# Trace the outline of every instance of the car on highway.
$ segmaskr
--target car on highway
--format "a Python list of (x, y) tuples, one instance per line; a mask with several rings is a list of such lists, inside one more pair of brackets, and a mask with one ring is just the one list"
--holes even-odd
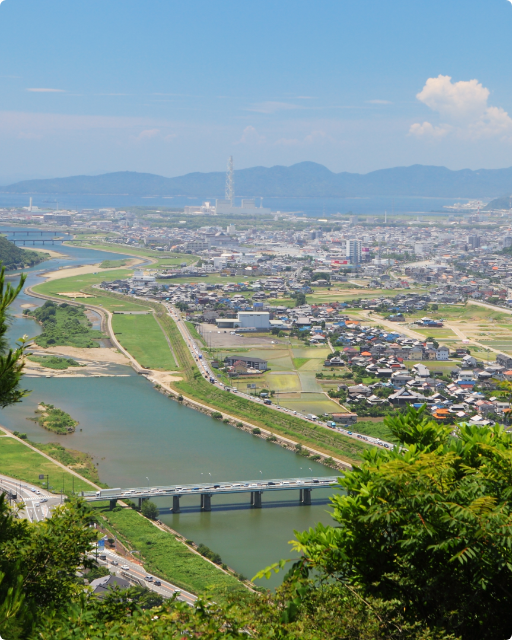
[(157, 586), (161, 586), (161, 581), (156, 579), (154, 581), (153, 579), (153, 584)]
[(49, 500), (45, 497), (42, 497), (40, 500), (41, 503), (44, 503), (48, 501)]
[(130, 570), (130, 567), (127, 565), (121, 565), (121, 569), (126, 571)]
[(143, 578), (148, 582), (153, 582), (153, 577), (151, 575), (147, 575)]
[(117, 565), (119, 564), (117, 560), (113, 559), (115, 560), (111, 560), (111, 564), (115, 566), (119, 566)]

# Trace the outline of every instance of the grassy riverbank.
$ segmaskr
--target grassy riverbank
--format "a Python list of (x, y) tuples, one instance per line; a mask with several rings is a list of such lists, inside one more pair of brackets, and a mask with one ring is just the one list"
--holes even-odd
[(216, 600), (221, 600), (230, 593), (247, 592), (245, 587), (234, 577), (225, 573), (192, 551), (172, 534), (158, 528), (150, 521), (131, 509), (118, 507), (111, 511), (103, 507), (93, 507), (101, 524), (113, 532), (128, 549), (135, 549), (140, 552), (136, 555), (144, 562), (145, 568), (153, 574), (169, 581), (186, 590), (199, 595), (208, 595)]
[[(58, 443), (49, 443), (43, 444), (30, 441), (31, 445), (78, 473), (84, 478), (101, 486), (107, 487), (108, 486), (100, 481), (98, 470), (94, 463), (92, 456), (90, 454), (75, 450), (66, 448)], [(76, 489), (76, 478), (75, 483), (75, 491)]]
[(116, 337), (125, 349), (145, 368), (169, 371), (176, 370), (176, 365), (165, 336), (153, 315), (150, 313), (146, 315), (127, 315), (115, 314), (112, 318), (112, 326)]
[[(49, 489), (59, 494), (62, 489), (65, 495), (72, 495), (73, 487), (75, 492), (92, 490), (94, 488), (86, 480), (75, 476), (18, 440), (7, 436), (0, 436), (0, 469), (3, 474), (33, 485), (46, 488), (46, 475), (49, 475)], [(39, 479), (39, 475), (45, 475), (44, 480)], [(31, 445), (42, 449), (43, 445)]]

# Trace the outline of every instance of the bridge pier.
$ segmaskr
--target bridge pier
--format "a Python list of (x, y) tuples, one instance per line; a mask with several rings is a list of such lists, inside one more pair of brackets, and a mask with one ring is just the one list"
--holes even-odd
[(138, 498), (138, 505), (139, 511), (142, 507), (142, 502), (150, 499), (147, 497), (140, 497), (142, 498)]
[(262, 491), (252, 491), (251, 494), (251, 506), (254, 508), (261, 508), (262, 506)]
[(173, 505), (172, 509), (173, 513), (179, 513), (180, 511), (180, 496), (176, 495), (174, 495), (173, 498)]
[(206, 494), (201, 494), (201, 510), (206, 511), (211, 511), (211, 494), (205, 493)]
[(109, 510), (113, 511), (112, 510), (116, 507), (117, 503), (117, 499), (112, 499), (111, 501), (110, 499)]
[(312, 489), (306, 488), (300, 490), (300, 504), (305, 505), (311, 505), (311, 495)]

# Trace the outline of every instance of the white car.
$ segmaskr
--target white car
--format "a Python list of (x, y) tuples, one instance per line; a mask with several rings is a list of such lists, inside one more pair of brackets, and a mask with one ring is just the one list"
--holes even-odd
[(49, 500), (45, 497), (43, 497), (40, 499), (40, 503), (44, 503), (48, 501)]
[(121, 569), (124, 570), (130, 570), (130, 567), (127, 565), (121, 565)]

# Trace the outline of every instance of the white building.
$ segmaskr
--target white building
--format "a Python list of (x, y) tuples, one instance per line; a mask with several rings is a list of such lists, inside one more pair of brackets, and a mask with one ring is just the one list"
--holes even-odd
[(251, 311), (247, 312), (238, 312), (238, 320), (240, 328), (254, 328), (258, 329), (267, 330), (270, 328), (270, 316), (269, 312), (261, 312)]
[(145, 285), (152, 284), (156, 282), (155, 276), (148, 275), (144, 275), (142, 271), (135, 271), (132, 279), (132, 283), (134, 286), (139, 285)]
[(441, 345), (436, 351), (436, 359), (439, 361), (444, 361), (449, 360), (449, 349), (446, 345)]
[(361, 263), (362, 259), (362, 240), (351, 239), (346, 241), (346, 256), (352, 264), (357, 264)]
[(216, 214), (251, 214), (255, 215), (262, 214), (271, 214), (271, 208), (257, 207), (254, 199), (242, 199), (241, 206), (237, 206), (230, 200), (220, 199), (216, 201)]

